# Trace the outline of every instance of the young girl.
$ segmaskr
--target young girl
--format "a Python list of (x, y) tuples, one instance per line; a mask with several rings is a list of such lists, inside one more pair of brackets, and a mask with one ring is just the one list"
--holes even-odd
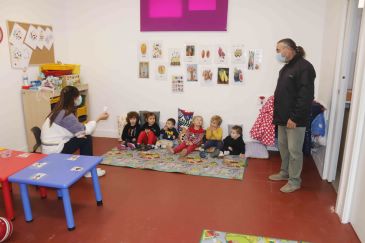
[(179, 152), (182, 151), (180, 156), (185, 156), (194, 151), (202, 142), (202, 141), (204, 134), (204, 129), (202, 128), (203, 122), (203, 118), (200, 116), (194, 116), (192, 121), (192, 125), (187, 129), (185, 136), (185, 140), (179, 145), (173, 149), (174, 148), (168, 148), (170, 152), (174, 154)]
[[(137, 148), (142, 148), (143, 150), (147, 150), (152, 149), (154, 144), (155, 144), (160, 133), (160, 128), (158, 124), (156, 122), (156, 116), (153, 112), (149, 112), (145, 114), (145, 118), (146, 122), (145, 123), (141, 128), (141, 130), (137, 140)], [(145, 146), (141, 147), (143, 146), (141, 145), (147, 145)]]
[(135, 145), (137, 144), (137, 139), (140, 132), (139, 117), (138, 113), (134, 111), (132, 111), (127, 114), (126, 122), (128, 123), (124, 127), (121, 138), (122, 140), (120, 147), (121, 149), (125, 149), (128, 147), (131, 149), (135, 149)]
[[(47, 117), (42, 127), (41, 137), (42, 145), (42, 153), (48, 154), (57, 153), (72, 154), (79, 149), (80, 151), (80, 155), (93, 155), (91, 134), (92, 134), (96, 127), (97, 122), (108, 119), (109, 113), (104, 112), (94, 121), (90, 121), (85, 125), (79, 122), (76, 113), (77, 107), (81, 105), (82, 101), (79, 90), (75, 87), (71, 86), (66, 86), (61, 90), (59, 103), (57, 103), (55, 107)], [(105, 174), (105, 171), (98, 169), (97, 171), (99, 176)]]
[(214, 152), (211, 153), (211, 157), (216, 157), (218, 156), (220, 151), (223, 147), (222, 137), (223, 133), (222, 129), (220, 126), (222, 122), (222, 118), (217, 115), (215, 115), (211, 117), (210, 125), (207, 129), (205, 135), (206, 136), (206, 140), (203, 147), (204, 151), (200, 152), (200, 157), (204, 158), (206, 157), (206, 153), (205, 151), (210, 148), (213, 147), (215, 148)]

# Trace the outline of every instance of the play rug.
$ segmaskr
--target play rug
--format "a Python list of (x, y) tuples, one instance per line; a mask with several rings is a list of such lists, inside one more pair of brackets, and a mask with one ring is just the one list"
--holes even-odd
[(242, 159), (237, 156), (227, 156), (223, 159), (212, 158), (200, 159), (198, 152), (194, 152), (183, 159), (179, 158), (179, 155), (173, 155), (167, 152), (168, 151), (163, 149), (144, 151), (128, 150), (120, 151), (115, 148), (103, 155), (104, 159), (102, 164), (143, 169), (148, 169), (166, 172), (175, 172), (193, 175), (213, 177), (242, 180), (245, 167), (246, 167), (247, 163), (246, 159)]
[(308, 242), (291, 240), (279, 239), (274, 238), (257, 236), (238, 234), (222, 232), (218, 231), (208, 230), (204, 230), (201, 239), (200, 243), (310, 243)]

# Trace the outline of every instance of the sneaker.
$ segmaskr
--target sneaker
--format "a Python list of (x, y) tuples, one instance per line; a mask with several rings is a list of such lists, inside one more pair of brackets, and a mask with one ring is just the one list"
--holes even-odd
[(127, 143), (127, 147), (131, 149), (132, 150), (133, 150), (137, 147), (132, 143)]
[(290, 193), (295, 191), (301, 188), (299, 185), (293, 185), (288, 182), (287, 184), (280, 188), (280, 191), (286, 193)]
[(224, 156), (230, 155), (230, 151), (224, 151), (223, 155), (224, 153)]
[(220, 153), (219, 149), (215, 149), (211, 154), (211, 157), (214, 158), (218, 157), (218, 156)]
[(207, 153), (205, 151), (201, 151), (199, 154), (200, 158), (206, 158), (207, 157)]
[(222, 151), (220, 151), (218, 156), (219, 158), (223, 158), (224, 156), (224, 152)]
[(288, 180), (289, 179), (288, 175), (283, 175), (283, 174), (279, 172), (280, 173), (274, 174), (269, 176), (269, 180), (276, 181)]
[(141, 144), (137, 144), (136, 147), (137, 150), (142, 150), (142, 145)]
[[(106, 171), (101, 169), (102, 168), (97, 168), (97, 173), (98, 177), (104, 176), (106, 173)], [(92, 176), (90, 171), (88, 172), (84, 175), (84, 177), (89, 178), (93, 177)]]

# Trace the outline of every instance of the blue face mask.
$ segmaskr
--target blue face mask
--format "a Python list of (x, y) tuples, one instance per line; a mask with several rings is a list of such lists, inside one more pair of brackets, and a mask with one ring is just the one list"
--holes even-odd
[(280, 54), (282, 53), (277, 53), (276, 57), (277, 61), (281, 62), (282, 63), (286, 63), (286, 58), (285, 57)]
[(81, 95), (79, 96), (78, 97), (74, 102), (75, 106), (80, 106), (82, 102), (82, 96)]

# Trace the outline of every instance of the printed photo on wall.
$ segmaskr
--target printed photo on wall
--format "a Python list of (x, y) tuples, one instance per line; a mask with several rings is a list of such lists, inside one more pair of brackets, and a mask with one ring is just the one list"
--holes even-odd
[(186, 75), (187, 81), (194, 82), (198, 81), (198, 77), (197, 72), (198, 74), (197, 65), (198, 64), (187, 64), (186, 67)]
[(169, 62), (171, 66), (180, 66), (181, 64), (181, 50), (179, 49), (169, 49)]
[(175, 93), (183, 93), (184, 91), (184, 85), (183, 76), (181, 75), (173, 75), (172, 78), (172, 92)]
[(231, 84), (235, 84), (240, 85), (238, 84), (243, 84), (244, 78), (244, 69), (242, 65), (242, 67), (240, 66), (237, 66), (233, 67), (233, 82), (231, 82)]
[(49, 50), (51, 49), (54, 42), (54, 39), (53, 32), (50, 28), (46, 28), (45, 33), (44, 43), (45, 47)]
[(198, 72), (200, 84), (203, 86), (210, 86), (214, 85), (214, 76), (213, 78), (214, 73), (214, 69), (210, 66), (199, 66), (199, 72)]
[(217, 77), (217, 83), (220, 84), (229, 84), (229, 68), (218, 68)]
[(157, 59), (162, 59), (163, 57), (162, 43), (160, 42), (152, 42), (152, 58)]
[(24, 44), (15, 44), (17, 45), (12, 45), (10, 46), (11, 64), (12, 68), (15, 68), (20, 69), (28, 67), (32, 55), (32, 51), (33, 52), (31, 48)]
[(199, 59), (199, 63), (202, 64), (211, 64), (212, 62), (212, 50), (211, 46), (199, 46), (197, 53)]
[(261, 68), (263, 53), (264, 52), (260, 49), (255, 49), (253, 50), (248, 50), (247, 57), (248, 55), (247, 68), (249, 70), (260, 70)]
[(192, 44), (187, 44), (185, 47), (185, 51), (184, 60), (187, 62), (194, 62), (196, 58), (196, 46)]
[(36, 49), (37, 47), (39, 36), (39, 32), (37, 28), (36, 28), (32, 25), (30, 25), (24, 42), (33, 49)]
[(244, 45), (234, 45), (232, 46), (231, 59), (233, 64), (244, 64), (245, 60), (245, 58)]
[(37, 29), (38, 29), (39, 34), (38, 45), (37, 43), (38, 48), (42, 50), (45, 44), (45, 32), (43, 28), (39, 26)]
[(215, 63), (218, 64), (228, 64), (228, 55), (227, 57), (228, 52), (226, 46), (222, 45), (216, 45), (214, 52), (215, 59)]
[(149, 58), (149, 47), (148, 42), (144, 41), (142, 42), (140, 42), (137, 49), (138, 53), (138, 59), (141, 60), (148, 60)]
[(149, 62), (139, 62), (139, 78), (147, 78), (148, 80), (149, 76)]
[(155, 66), (155, 79), (158, 80), (164, 81), (167, 80), (167, 63), (156, 63)]
[(13, 27), (12, 31), (9, 38), (9, 42), (14, 45), (18, 44), (22, 44), (26, 36), (27, 31), (18, 24), (15, 23)]

